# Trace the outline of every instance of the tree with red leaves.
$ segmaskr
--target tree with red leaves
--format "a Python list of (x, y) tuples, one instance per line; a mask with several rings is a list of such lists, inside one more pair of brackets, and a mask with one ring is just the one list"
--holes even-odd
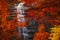
[(38, 32), (35, 33), (34, 38), (33, 40), (48, 40), (49, 34), (48, 32), (45, 32), (45, 29), (43, 24), (40, 24), (38, 28)]
[[(16, 32), (16, 20), (15, 20), (15, 17), (13, 17), (13, 19), (10, 18), (11, 15), (10, 14), (12, 13), (9, 11), (9, 6), (10, 6), (9, 2), (7, 0), (0, 0), (0, 3), (1, 5), (0, 5), (0, 40), (17, 40), (18, 39), (18, 33)], [(10, 18), (10, 19), (9, 19)]]

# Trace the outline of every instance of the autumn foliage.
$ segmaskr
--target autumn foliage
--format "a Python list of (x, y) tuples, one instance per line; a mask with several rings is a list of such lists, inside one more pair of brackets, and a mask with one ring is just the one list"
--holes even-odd
[(18, 33), (16, 31), (16, 21), (14, 16), (12, 20), (9, 20), (10, 14), (9, 8), (8, 10), (10, 4), (9, 3), (7, 0), (0, 0), (0, 40), (17, 40), (18, 38)]
[[(46, 24), (46, 25), (49, 23), (52, 25), (52, 28), (54, 26), (60, 25), (60, 0), (30, 0), (28, 1), (28, 0), (20, 0), (21, 2), (27, 2), (24, 5), (26, 6), (29, 6), (33, 4), (33, 5), (31, 9), (29, 9), (24, 12), (27, 12), (27, 13), (25, 13), (26, 14), (27, 19), (29, 19), (30, 17), (33, 18), (33, 20), (37, 20), (38, 23), (39, 23), (39, 26), (38, 26), (38, 32), (35, 33), (33, 40), (48, 40), (48, 37), (49, 37), (49, 32), (44, 31), (46, 30), (46, 26), (44, 24)], [(16, 32), (16, 27), (18, 23), (18, 25), (21, 25), (21, 24), (19, 24), (19, 22), (17, 22), (17, 20), (16, 20), (17, 18), (16, 18), (16, 14), (15, 14), (15, 17), (14, 16), (12, 20), (7, 20), (8, 17), (10, 17), (10, 11), (8, 9), (10, 5), (17, 1), (16, 0), (13, 0), (13, 3), (9, 3), (7, 0), (2, 0), (0, 1), (0, 40), (11, 40), (12, 39), (12, 40), (18, 40), (18, 33)], [(41, 23), (43, 24), (41, 25)], [(47, 27), (49, 27), (48, 25)], [(42, 29), (44, 29), (42, 30)], [(27, 20), (26, 20), (27, 21)], [(43, 26), (43, 27), (42, 26)], [(59, 35), (58, 35), (59, 36)], [(19, 39), (20, 40), (20, 39)]]

